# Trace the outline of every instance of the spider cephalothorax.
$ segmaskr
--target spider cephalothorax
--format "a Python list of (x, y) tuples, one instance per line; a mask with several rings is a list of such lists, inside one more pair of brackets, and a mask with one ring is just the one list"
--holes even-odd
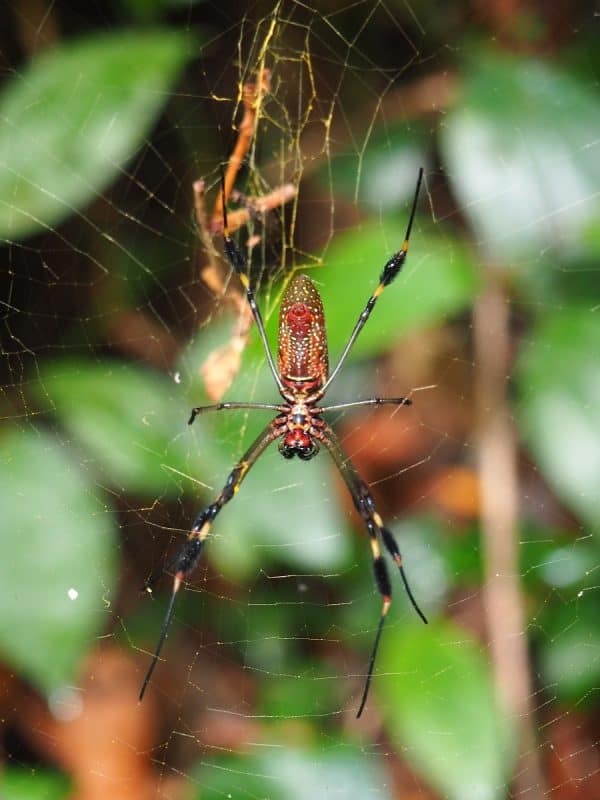
[(282, 406), (282, 414), (274, 420), (275, 426), (281, 430), (282, 440), (279, 445), (279, 451), (285, 458), (290, 459), (297, 455), (301, 460), (309, 460), (319, 452), (319, 446), (316, 440), (320, 433), (326, 425), (325, 421), (320, 417), (320, 409), (315, 409), (312, 401), (305, 399), (303, 395), (299, 395), (295, 403), (289, 406)]
[[(397, 276), (406, 258), (423, 172), (421, 168), (405, 238), (401, 248), (384, 265), (379, 284), (360, 315), (333, 372), (329, 375), (329, 368), (323, 305), (314, 283), (306, 275), (296, 276), (287, 289), (281, 303), (279, 322), (278, 370), (275, 365), (267, 340), (262, 318), (247, 276), (245, 259), (227, 230), (225, 184), (223, 179), (224, 250), (229, 263), (239, 275), (260, 334), (269, 366), (279, 391), (286, 402), (281, 404), (227, 402), (193, 409), (189, 421), (190, 425), (199, 413), (215, 410), (243, 408), (278, 411), (276, 415), (233, 468), (220, 494), (195, 519), (184, 546), (169, 566), (175, 573), (173, 589), (157, 647), (140, 692), (142, 698), (159, 657), (173, 613), (176, 594), (195, 568), (214, 520), (221, 509), (237, 492), (246, 474), (271, 442), (280, 439), (279, 450), (286, 459), (296, 456), (305, 461), (316, 455), (321, 444), (329, 451), (348, 488), (369, 536), (375, 581), (382, 600), (382, 609), (357, 716), (360, 717), (366, 701), (384, 621), (391, 603), (391, 582), (381, 548), (382, 544), (397, 566), (409, 599), (423, 621), (428, 622), (417, 604), (408, 585), (399, 548), (391, 531), (385, 527), (368, 488), (343, 450), (334, 432), (322, 416), (325, 412), (362, 406), (388, 404), (408, 405), (411, 401), (405, 398), (373, 398), (326, 406), (319, 405), (340, 369), (382, 292)], [(150, 588), (160, 574), (148, 580), (146, 588)]]

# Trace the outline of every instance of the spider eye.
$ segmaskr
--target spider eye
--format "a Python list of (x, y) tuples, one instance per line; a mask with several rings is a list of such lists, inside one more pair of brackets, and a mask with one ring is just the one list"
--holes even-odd
[(319, 450), (317, 443), (311, 440), (311, 438), (305, 434), (299, 435), (295, 433), (287, 436), (279, 445), (279, 451), (284, 458), (290, 459), (296, 456), (303, 460), (310, 460)]
[(296, 450), (298, 457), (303, 460), (308, 460), (312, 458), (316, 454), (317, 450), (315, 446), (311, 444), (307, 447), (303, 448), (298, 447)]

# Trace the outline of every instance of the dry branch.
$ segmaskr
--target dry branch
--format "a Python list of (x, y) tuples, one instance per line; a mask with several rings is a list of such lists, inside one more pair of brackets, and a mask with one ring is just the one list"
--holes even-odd
[[(196, 181), (193, 186), (195, 213), (200, 238), (207, 261), (201, 272), (201, 278), (214, 294), (232, 308), (237, 317), (230, 339), (226, 344), (211, 352), (200, 369), (208, 397), (216, 401), (224, 395), (240, 368), (242, 355), (247, 343), (253, 319), (251, 311), (239, 284), (230, 285), (228, 281), (230, 270), (215, 244), (214, 238), (223, 232), (223, 200), (235, 195), (233, 188), (239, 170), (250, 148), (256, 129), (256, 123), (264, 97), (270, 90), (270, 70), (264, 69), (259, 73), (256, 83), (245, 84), (242, 90), (243, 117), (238, 129), (238, 136), (226, 167), (224, 176), (225, 198), (219, 191), (210, 221), (206, 209), (204, 180)], [(296, 190), (292, 184), (286, 184), (263, 196), (243, 198), (244, 206), (228, 213), (229, 232), (233, 233), (243, 227), (254, 217), (263, 216), (285, 204), (295, 196)], [(260, 240), (253, 238), (252, 247)]]
[(516, 793), (534, 800), (541, 800), (545, 797), (544, 782), (537, 745), (533, 701), (533, 687), (527, 642), (525, 604), (520, 581), (519, 554), (517, 440), (510, 414), (507, 391), (507, 376), (510, 372), (510, 350), (508, 300), (499, 279), (489, 271), (489, 283), (475, 303), (473, 327), (476, 355), (476, 394), (478, 417), (478, 452), (481, 502), (482, 543), (485, 567), (484, 604), (499, 704), (510, 717), (518, 732), (520, 763), (515, 779)]

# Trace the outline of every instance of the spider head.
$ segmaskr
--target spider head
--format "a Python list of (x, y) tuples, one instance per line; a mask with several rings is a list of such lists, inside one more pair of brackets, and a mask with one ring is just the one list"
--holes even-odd
[(296, 454), (301, 460), (308, 460), (317, 454), (319, 449), (317, 443), (311, 438), (309, 434), (300, 429), (294, 429), (286, 434), (279, 446), (280, 453), (287, 459), (293, 458)]

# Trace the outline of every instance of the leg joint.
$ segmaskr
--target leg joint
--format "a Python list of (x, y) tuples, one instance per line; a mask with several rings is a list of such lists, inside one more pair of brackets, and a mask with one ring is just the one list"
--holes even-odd
[(219, 512), (220, 508), (219, 504), (216, 502), (210, 505), (197, 516), (192, 526), (192, 533), (195, 533), (201, 530), (206, 523), (211, 523)]
[(221, 505), (227, 502), (233, 497), (240, 482), (241, 478), (244, 473), (244, 465), (237, 465), (232, 471), (228, 477), (220, 496)]
[(375, 578), (379, 592), (386, 599), (390, 599), (392, 594), (391, 583), (385, 561), (381, 555), (373, 560), (373, 566)]
[(393, 535), (387, 528), (383, 527), (381, 531), (384, 543), (389, 552), (396, 560), (401, 558), (400, 550)]
[(176, 561), (176, 573), (182, 573), (185, 577), (193, 570), (200, 556), (203, 544), (203, 540), (196, 537), (188, 540), (185, 546)]
[(224, 238), (224, 249), (228, 260), (230, 264), (235, 270), (237, 273), (241, 273), (245, 267), (245, 259), (232, 238), (227, 235)]
[(375, 510), (374, 502), (366, 485), (361, 480), (358, 486), (356, 494), (354, 496), (354, 504), (358, 511), (365, 520), (371, 517)]

